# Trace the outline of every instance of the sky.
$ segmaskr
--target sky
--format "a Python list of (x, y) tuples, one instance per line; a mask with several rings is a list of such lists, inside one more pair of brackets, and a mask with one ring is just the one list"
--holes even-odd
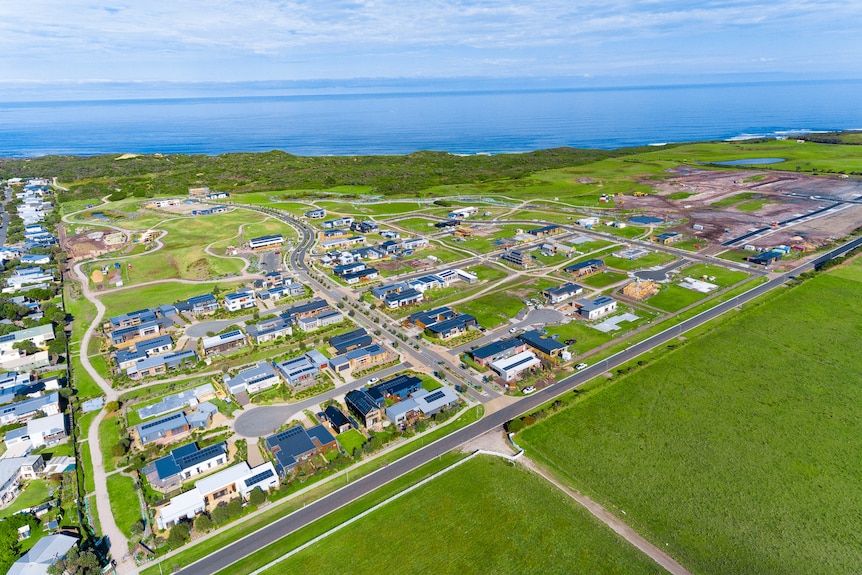
[(559, 78), (598, 83), (649, 83), (651, 78), (699, 79), (709, 76), (736, 75), (741, 77), (808, 76), (862, 77), (862, 2), (843, 0), (710, 0), (706, 1), (622, 0), (415, 0), (173, 0), (118, 0), (109, 2), (72, 0), (2, 0), (0, 10), (0, 84), (147, 82), (293, 82), (320, 79), (389, 78), (412, 79), (445, 78), (508, 78), (525, 86), (541, 78)]

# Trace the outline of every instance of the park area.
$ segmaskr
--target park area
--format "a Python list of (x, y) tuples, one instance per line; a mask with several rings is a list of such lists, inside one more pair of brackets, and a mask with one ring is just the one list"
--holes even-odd
[[(384, 564), (402, 573), (492, 573), (496, 574), (551, 573), (627, 574), (662, 573), (660, 568), (601, 524), (573, 501), (544, 480), (521, 467), (500, 459), (477, 457), (372, 513), (361, 522), (350, 525), (265, 571), (266, 575), (313, 572), (321, 565), (341, 565), (348, 558), (351, 575), (378, 574)], [(369, 537), (382, 543), (369, 545)]]
[(849, 264), (772, 295), (743, 314), (729, 319), (629, 376), (607, 386), (573, 406), (524, 430), (518, 439), (530, 456), (546, 463), (573, 485), (590, 494), (696, 573), (857, 573), (862, 557), (857, 533), (862, 501), (858, 496), (862, 470), (852, 463), (862, 458), (859, 421), (862, 414), (862, 365), (859, 361), (860, 314), (856, 303), (862, 295), (862, 260)]

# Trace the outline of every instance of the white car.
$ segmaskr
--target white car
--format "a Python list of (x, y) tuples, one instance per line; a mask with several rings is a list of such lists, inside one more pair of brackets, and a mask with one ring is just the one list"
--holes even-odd
[(369, 384), (373, 384), (378, 382), (381, 380), (377, 377), (373, 377), (369, 379), (367, 383)]
[(514, 327), (509, 329), (509, 333), (515, 333), (517, 330), (518, 329)]
[(536, 391), (536, 387), (531, 385), (526, 387), (522, 390), (522, 393), (526, 395), (530, 394)]
[(588, 364), (584, 363), (580, 363), (575, 366), (575, 368), (578, 372), (579, 371), (584, 369), (588, 367)]

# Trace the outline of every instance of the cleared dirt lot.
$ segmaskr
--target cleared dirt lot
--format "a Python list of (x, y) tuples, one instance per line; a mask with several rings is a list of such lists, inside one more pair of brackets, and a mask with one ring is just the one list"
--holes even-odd
[[(670, 228), (690, 236), (709, 238), (711, 243), (720, 243), (755, 229), (824, 208), (839, 202), (858, 201), (862, 196), (862, 180), (833, 177), (818, 177), (787, 172), (755, 171), (719, 171), (680, 167), (672, 172), (673, 178), (660, 182), (645, 182), (661, 193), (650, 196), (625, 198), (625, 208), (633, 208), (677, 222), (686, 221)], [(814, 219), (777, 230), (753, 241), (757, 247), (768, 247), (803, 240), (818, 247), (832, 238), (843, 236), (862, 225), (862, 206), (851, 204), (842, 210), (827, 213)], [(703, 226), (704, 230), (696, 231), (691, 228), (695, 223)]]

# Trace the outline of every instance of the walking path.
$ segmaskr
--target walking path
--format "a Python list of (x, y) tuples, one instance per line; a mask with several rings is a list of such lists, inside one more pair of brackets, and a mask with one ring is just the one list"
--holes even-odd
[(563, 485), (548, 473), (539, 465), (527, 457), (521, 457), (519, 460), (521, 464), (545, 479), (574, 500), (619, 535), (637, 548), (673, 575), (693, 575), (689, 571), (664, 551), (655, 545), (651, 543), (629, 526), (602, 506), (588, 497)]

